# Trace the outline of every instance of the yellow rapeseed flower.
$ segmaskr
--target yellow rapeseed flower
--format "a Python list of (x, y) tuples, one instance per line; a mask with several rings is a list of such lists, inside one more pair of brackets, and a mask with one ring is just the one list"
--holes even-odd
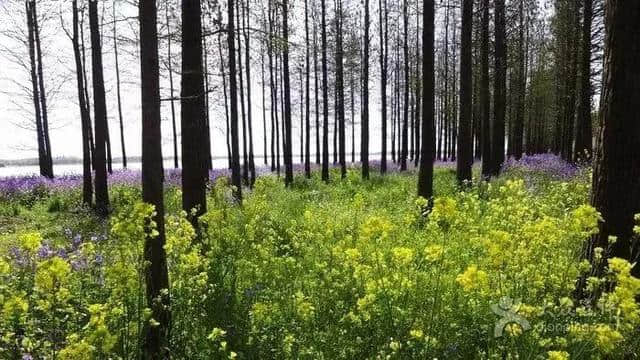
[(547, 354), (548, 356), (548, 360), (568, 360), (570, 359), (569, 354), (565, 351), (548, 351)]
[(465, 291), (471, 291), (477, 289), (483, 289), (488, 287), (488, 277), (487, 273), (483, 271), (478, 269), (477, 265), (470, 265), (464, 272), (456, 277), (456, 280), (461, 286)]

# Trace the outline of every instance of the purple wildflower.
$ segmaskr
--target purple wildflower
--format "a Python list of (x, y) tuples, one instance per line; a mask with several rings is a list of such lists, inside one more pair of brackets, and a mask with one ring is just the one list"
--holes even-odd
[(72, 239), (72, 240), (71, 244), (73, 249), (77, 249), (82, 243), (82, 235), (80, 234), (76, 234)]
[(38, 250), (37, 255), (39, 259), (44, 260), (49, 258), (53, 256), (54, 255), (54, 251), (48, 243), (44, 243)]
[(528, 171), (539, 174), (546, 175), (558, 180), (568, 179), (574, 177), (579, 171), (578, 167), (565, 161), (555, 154), (549, 153), (543, 153), (545, 154), (525, 155), (519, 161), (512, 158), (507, 159), (503, 165), (503, 171)]

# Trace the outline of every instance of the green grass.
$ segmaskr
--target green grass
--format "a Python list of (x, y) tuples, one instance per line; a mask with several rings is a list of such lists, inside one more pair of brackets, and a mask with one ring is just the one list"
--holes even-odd
[[(342, 181), (334, 171), (330, 184), (324, 184), (315, 173), (311, 180), (298, 176), (288, 190), (276, 176), (261, 177), (240, 207), (233, 202), (229, 188), (221, 181), (210, 188), (208, 200), (209, 210), (202, 218), (202, 236), (199, 240), (180, 209), (180, 189), (167, 188), (167, 251), (171, 284), (173, 358), (196, 359), (228, 358), (259, 359), (492, 358), (618, 358), (637, 354), (640, 311), (632, 298), (640, 292), (640, 283), (628, 275), (627, 263), (617, 263), (604, 279), (590, 279), (592, 289), (608, 280), (619, 286), (605, 289), (598, 306), (571, 301), (576, 278), (589, 266), (580, 260), (581, 245), (596, 228), (598, 214), (587, 205), (589, 186), (587, 174), (562, 182), (534, 174), (509, 174), (461, 192), (456, 188), (454, 171), (437, 167), (435, 177), (436, 200), (432, 211), (423, 207), (426, 202), (416, 198), (416, 177), (414, 173), (378, 176), (364, 182), (354, 170)], [(79, 192), (24, 194), (16, 198), (0, 200), (0, 358), (19, 358), (24, 354), (71, 359), (136, 358), (141, 330), (149, 319), (144, 308), (142, 248), (145, 222), (153, 209), (139, 203), (140, 189), (120, 187), (110, 190), (114, 211), (108, 223), (100, 220), (79, 205)], [(498, 305), (521, 323), (500, 328), (504, 336), (494, 334), (503, 312), (495, 312)], [(41, 258), (42, 244), (67, 249), (65, 255)]]

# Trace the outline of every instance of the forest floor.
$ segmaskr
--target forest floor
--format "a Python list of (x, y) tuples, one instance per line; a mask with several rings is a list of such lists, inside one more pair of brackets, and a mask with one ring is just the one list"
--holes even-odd
[[(311, 180), (298, 175), (290, 189), (275, 175), (260, 176), (240, 207), (233, 201), (225, 176), (216, 176), (208, 197), (208, 211), (201, 219), (202, 232), (198, 239), (182, 211), (178, 177), (167, 176), (166, 202), (167, 255), (171, 287), (171, 345), (174, 359), (296, 359), (443, 358), (512, 359), (631, 358), (640, 352), (640, 309), (634, 299), (640, 292), (640, 281), (629, 275), (631, 265), (620, 259), (609, 260), (609, 272), (602, 278), (588, 277), (587, 294), (598, 294), (598, 302), (573, 301), (577, 278), (590, 272), (590, 264), (580, 258), (584, 241), (597, 230), (598, 213), (588, 205), (591, 169), (571, 166), (551, 155), (537, 155), (506, 163), (502, 176), (459, 192), (451, 165), (436, 165), (434, 208), (427, 211), (425, 199), (416, 198), (416, 172), (393, 173), (363, 181), (357, 168), (350, 169), (345, 180), (333, 169), (331, 182), (325, 185), (315, 171)], [(143, 232), (153, 209), (139, 202), (142, 194), (134, 171), (113, 175), (110, 191), (113, 213), (105, 222), (80, 205), (81, 192), (71, 177), (50, 181), (34, 178), (0, 179), (0, 358), (67, 359), (135, 358), (139, 353), (142, 328), (157, 324), (144, 306)]]

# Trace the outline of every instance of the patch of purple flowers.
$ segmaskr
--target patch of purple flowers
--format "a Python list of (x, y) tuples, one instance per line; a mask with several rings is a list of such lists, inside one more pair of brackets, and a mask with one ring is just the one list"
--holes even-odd
[(503, 171), (526, 171), (546, 175), (559, 180), (572, 178), (577, 175), (580, 169), (579, 167), (564, 160), (555, 154), (549, 153), (543, 153), (545, 154), (525, 155), (520, 160), (516, 160), (513, 158), (509, 158), (503, 165)]
[[(0, 178), (0, 197), (6, 197), (40, 190), (44, 192), (49, 191), (61, 191), (72, 190), (81, 188), (83, 180), (82, 175), (64, 175), (51, 179), (35, 176), (17, 176)], [(128, 169), (115, 170), (108, 178), (109, 186), (119, 185), (138, 186), (141, 182), (141, 175), (140, 170)], [(181, 186), (181, 169), (172, 169), (165, 169), (165, 184), (169, 186)], [(227, 168), (209, 170), (209, 178), (212, 183), (220, 177), (230, 177), (231, 173)], [(256, 175), (261, 176), (273, 174), (268, 166), (256, 167)], [(455, 162), (441, 161), (436, 161), (433, 166), (447, 168), (455, 168)], [(373, 173), (379, 171), (381, 164), (381, 160), (370, 160), (370, 168)], [(387, 168), (389, 172), (399, 172), (399, 164), (387, 161)], [(292, 166), (295, 173), (304, 173), (304, 164), (297, 163)], [(407, 160), (407, 171), (418, 170), (413, 161)], [(346, 164), (348, 168), (360, 168), (360, 162)], [(312, 163), (311, 170), (320, 170), (320, 165)], [(339, 164), (330, 163), (330, 168), (338, 168)], [(286, 170), (281, 166), (281, 174)]]

